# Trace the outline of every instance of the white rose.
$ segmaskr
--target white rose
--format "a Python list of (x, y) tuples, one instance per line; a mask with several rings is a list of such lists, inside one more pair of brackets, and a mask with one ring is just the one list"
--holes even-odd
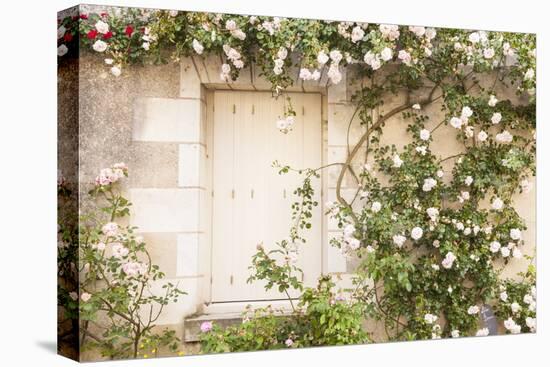
[(116, 77), (120, 76), (121, 74), (121, 69), (119, 67), (115, 66), (114, 65), (111, 69), (111, 73)]
[(68, 49), (66, 45), (65, 44), (61, 44), (57, 49), (57, 55), (60, 57), (65, 55), (68, 51)]
[(490, 243), (489, 247), (491, 252), (496, 253), (500, 250), (501, 246), (501, 245), (498, 241), (494, 241)]
[(96, 40), (92, 47), (96, 52), (104, 52), (107, 48), (108, 44), (101, 40)]
[(514, 240), (520, 240), (522, 238), (522, 234), (521, 230), (517, 229), (518, 228), (514, 228), (510, 230), (510, 237)]
[(439, 214), (439, 212), (437, 208), (431, 207), (426, 210), (426, 211), (428, 215), (432, 220), (432, 221), (436, 221), (435, 220)]
[(510, 249), (507, 247), (501, 247), (500, 252), (501, 250), (501, 255), (506, 258), (507, 257), (510, 255)]
[(422, 129), (420, 132), (420, 139), (425, 141), (429, 139), (430, 137), (430, 131), (426, 129)]
[(204, 49), (203, 45), (198, 41), (199, 40), (193, 39), (192, 44), (192, 46), (196, 53), (200, 55), (201, 54), (202, 54)]
[(416, 103), (412, 105), (412, 108), (416, 110), (420, 110), (421, 109), (421, 105), (417, 103)]
[(498, 102), (498, 100), (494, 95), (490, 95), (489, 99), (488, 104), (490, 107), (494, 107)]
[(479, 132), (477, 137), (480, 142), (484, 142), (488, 137), (488, 135), (485, 131), (481, 131)]
[(418, 227), (414, 227), (411, 231), (411, 236), (414, 240), (418, 240), (422, 237), (423, 233), (423, 232), (422, 228)]
[(109, 32), (109, 25), (106, 23), (100, 20), (97, 23), (96, 21), (95, 27), (98, 32), (104, 34), (108, 32)]
[(320, 51), (317, 57), (317, 60), (320, 65), (323, 65), (327, 63), (329, 59), (329, 57), (325, 52), (321, 51)]
[(365, 34), (364, 30), (361, 27), (357, 26), (352, 29), (351, 37), (351, 41), (354, 43), (358, 42), (358, 41), (362, 40)]
[(393, 56), (393, 51), (389, 47), (385, 47), (380, 53), (380, 56), (382, 60), (387, 61), (391, 60)]
[(501, 121), (502, 117), (501, 113), (497, 112), (492, 115), (491, 120), (493, 124), (497, 124)]
[(467, 312), (469, 315), (473, 315), (479, 313), (479, 311), (480, 311), (478, 306), (476, 305), (472, 306), (470, 306), (467, 311)]
[(464, 184), (465, 182), (465, 185), (469, 186), (473, 183), (473, 179), (472, 176), (467, 176), (465, 179)]
[(521, 310), (521, 306), (516, 302), (513, 302), (510, 306), (512, 313), (516, 313), (520, 311)]
[(461, 113), (461, 117), (465, 118), (466, 119), (472, 116), (473, 112), (473, 110), (468, 106), (464, 106)]
[(228, 20), (225, 25), (227, 30), (232, 31), (236, 30), (237, 29), (237, 25), (235, 21), (236, 20)]
[(288, 53), (287, 49), (284, 47), (280, 47), (277, 53), (277, 57), (280, 59), (285, 60), (288, 54)]
[(393, 157), (393, 166), (397, 168), (402, 167), (400, 166), (404, 163), (403, 162), (398, 154), (395, 154)]
[(376, 201), (372, 203), (371, 210), (376, 213), (377, 211), (378, 213), (381, 209), (381, 203), (377, 201)]
[(394, 235), (392, 239), (393, 239), (394, 244), (398, 246), (398, 247), (402, 247), (406, 240), (406, 237), (402, 235), (398, 234), (399, 235)]
[(446, 269), (448, 269), (452, 268), (453, 264), (456, 259), (456, 257), (452, 252), (448, 252), (442, 262), (442, 266)]
[(488, 49), (484, 49), (483, 54), (484, 58), (489, 59), (493, 58), (495, 54), (495, 52), (493, 48), (486, 48)]
[(432, 324), (437, 320), (437, 316), (427, 313), (429, 314), (425, 314), (424, 319), (427, 324)]
[(478, 32), (474, 32), (470, 34), (468, 38), (471, 43), (478, 43), (480, 40), (480, 34)]
[(411, 64), (411, 57), (410, 53), (404, 50), (400, 50), (398, 54), (398, 57), (404, 64), (409, 65)]
[(450, 120), (450, 125), (455, 128), (457, 129), (461, 128), (463, 122), (462, 119), (456, 117), (452, 117)]
[(65, 28), (62, 24), (57, 30), (57, 38), (60, 39), (65, 35), (66, 31), (66, 26)]
[(453, 338), (457, 338), (460, 337), (460, 333), (459, 330), (455, 330), (457, 329), (451, 331), (451, 335)]
[(501, 292), (499, 296), (502, 301), (505, 302), (509, 299), (508, 298), (507, 292), (503, 291), (504, 292)]
[(535, 74), (534, 70), (531, 68), (530, 68), (525, 72), (524, 76), (524, 80), (530, 80), (534, 78)]
[(149, 50), (150, 48), (150, 44), (149, 42), (145, 42), (142, 44), (142, 48), (145, 50)]
[(417, 152), (424, 156), (427, 152), (427, 150), (426, 146), (419, 146), (415, 148), (416, 152)]
[(504, 203), (500, 198), (496, 197), (492, 202), (491, 207), (492, 205), (492, 209), (497, 210), (501, 210), (503, 208), (504, 204)]

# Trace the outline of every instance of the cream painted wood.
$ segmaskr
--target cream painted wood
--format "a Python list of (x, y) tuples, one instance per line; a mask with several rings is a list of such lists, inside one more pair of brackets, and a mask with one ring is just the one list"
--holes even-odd
[[(271, 249), (277, 241), (287, 238), (291, 222), (291, 205), (295, 198), (293, 192), (303, 179), (296, 174), (279, 175), (271, 165), (274, 160), (298, 168), (322, 166), (322, 150), (321, 95), (312, 93), (291, 93), (292, 102), (297, 114), (293, 131), (285, 135), (278, 131), (274, 122), (283, 115), (283, 98), (275, 99), (267, 92), (227, 91), (214, 91), (213, 149), (212, 153), (213, 163), (212, 279), (212, 302), (231, 302), (281, 299), (286, 297), (275, 290), (266, 292), (262, 283), (256, 282), (249, 284), (247, 280), (251, 273), (249, 267), (257, 245), (262, 242), (266, 249)], [(300, 246), (299, 265), (304, 271), (306, 285), (314, 285), (321, 272), (322, 264), (322, 244), (321, 179), (313, 179), (318, 205), (314, 210), (312, 229), (304, 233), (308, 243)]]

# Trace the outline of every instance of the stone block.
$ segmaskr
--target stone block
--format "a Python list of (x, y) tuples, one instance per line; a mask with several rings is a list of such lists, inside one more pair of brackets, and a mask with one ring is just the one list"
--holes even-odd
[(130, 199), (133, 204), (131, 212), (131, 225), (137, 226), (139, 232), (195, 232), (199, 230), (199, 215), (200, 211), (199, 198), (199, 189), (160, 189), (150, 188), (148, 189), (130, 189)]
[(134, 117), (133, 122), (132, 137), (134, 141), (171, 142), (201, 142), (201, 101), (193, 99), (151, 98), (137, 98), (134, 104)]

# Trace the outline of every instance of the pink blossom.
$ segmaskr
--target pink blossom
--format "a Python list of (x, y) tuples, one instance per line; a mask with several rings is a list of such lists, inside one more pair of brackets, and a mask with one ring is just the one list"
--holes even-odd
[(205, 333), (211, 331), (213, 327), (213, 325), (211, 321), (204, 321), (200, 326), (200, 328), (201, 332)]
[(119, 228), (117, 223), (111, 222), (109, 222), (102, 227), (102, 231), (105, 235), (109, 237), (113, 237), (117, 235), (118, 231)]

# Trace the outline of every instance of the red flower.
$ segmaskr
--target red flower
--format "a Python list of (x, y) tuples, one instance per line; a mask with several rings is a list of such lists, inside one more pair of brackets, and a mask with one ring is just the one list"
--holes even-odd
[(125, 30), (125, 34), (129, 37), (131, 37), (134, 31), (134, 29), (131, 25), (127, 25), (127, 26)]
[(110, 31), (109, 31), (103, 35), (103, 39), (107, 40), (111, 38), (113, 35), (114, 34)]
[(104, 12), (103, 12), (99, 15), (102, 17), (107, 17), (108, 15), (108, 13)]
[(88, 19), (88, 15), (86, 14), (81, 14), (80, 16), (80, 20), (81, 19), (85, 20)]
[(67, 32), (67, 34), (66, 32), (64, 36), (64, 40), (65, 42), (69, 42), (73, 39), (73, 35), (72, 34)]
[(98, 31), (94, 29), (90, 30), (87, 34), (88, 39), (92, 39), (91, 40), (95, 39), (98, 33)]

